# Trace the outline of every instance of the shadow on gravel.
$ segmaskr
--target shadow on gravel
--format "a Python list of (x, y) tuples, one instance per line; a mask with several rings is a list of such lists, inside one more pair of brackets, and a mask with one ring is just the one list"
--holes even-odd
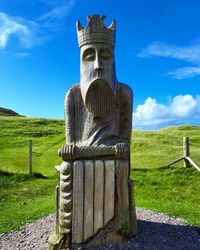
[(130, 240), (131, 242), (131, 249), (149, 249), (147, 250), (155, 249), (153, 250), (162, 249), (175, 249), (193, 250), (200, 249), (200, 236), (197, 229), (193, 227), (189, 226), (179, 225), (173, 225), (164, 223), (160, 223), (138, 220), (138, 235)]
[[(200, 250), (200, 237), (197, 231), (194, 227), (189, 226), (177, 225), (173, 225), (165, 223), (160, 223), (138, 220), (138, 235), (134, 237), (116, 245), (112, 245), (100, 247), (94, 249), (100, 250), (117, 250), (115, 249), (124, 250), (132, 249), (143, 250)], [(50, 220), (50, 216), (45, 217), (34, 222), (26, 225), (25, 229), (8, 234), (3, 236), (0, 242), (0, 249), (5, 250), (14, 250), (19, 249), (23, 250), (36, 249), (44, 250), (47, 249), (47, 242), (48, 236), (53, 229), (55, 222), (54, 223), (55, 218), (52, 214)], [(86, 249), (95, 250), (92, 248), (84, 248)], [(18, 242), (18, 247), (15, 246)], [(14, 248), (10, 247), (14, 245)]]

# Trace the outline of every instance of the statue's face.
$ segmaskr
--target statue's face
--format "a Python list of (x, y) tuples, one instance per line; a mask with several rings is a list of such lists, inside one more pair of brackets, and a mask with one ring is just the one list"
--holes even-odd
[(81, 82), (90, 83), (95, 80), (100, 78), (106, 81), (112, 89), (114, 86), (115, 77), (114, 56), (113, 49), (111, 45), (103, 44), (95, 44), (93, 45), (86, 45), (81, 47)]
[(114, 56), (114, 52), (112, 46), (107, 44), (94, 44), (88, 45), (81, 46), (81, 70), (80, 68), (81, 78), (80, 80), (82, 95), (85, 103), (89, 111), (91, 111), (94, 115), (98, 116), (102, 116), (106, 115), (110, 112), (113, 107), (114, 103), (115, 81), (116, 81), (115, 72)]

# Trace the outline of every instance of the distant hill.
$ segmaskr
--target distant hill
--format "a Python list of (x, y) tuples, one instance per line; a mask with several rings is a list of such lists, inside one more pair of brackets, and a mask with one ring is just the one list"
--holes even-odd
[(0, 108), (0, 116), (21, 116), (21, 115), (12, 110), (1, 107)]

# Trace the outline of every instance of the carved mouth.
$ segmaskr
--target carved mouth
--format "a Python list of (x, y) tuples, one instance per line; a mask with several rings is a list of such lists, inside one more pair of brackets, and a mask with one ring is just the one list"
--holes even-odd
[(104, 79), (100, 78), (98, 78), (93, 81), (87, 91), (86, 98), (86, 105), (89, 111), (95, 115), (93, 116), (100, 117), (101, 117), (109, 115), (112, 110), (113, 110), (115, 103), (114, 93), (110, 86)]

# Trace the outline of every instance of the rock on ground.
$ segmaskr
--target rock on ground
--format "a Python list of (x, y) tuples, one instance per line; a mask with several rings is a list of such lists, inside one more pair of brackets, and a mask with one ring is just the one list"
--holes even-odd
[[(200, 236), (195, 228), (188, 225), (184, 220), (168, 216), (162, 213), (147, 210), (143, 208), (137, 208), (138, 230), (138, 235), (122, 243), (115, 245), (108, 245), (110, 246), (95, 248), (100, 250), (107, 249), (130, 249), (155, 250), (159, 249), (182, 250), (200, 250)], [(49, 235), (54, 231), (55, 223), (55, 216), (51, 214), (34, 222), (27, 224), (22, 228), (18, 231), (0, 235), (0, 250), (26, 250), (30, 249), (45, 250), (48, 248), (48, 243), (47, 243)]]

